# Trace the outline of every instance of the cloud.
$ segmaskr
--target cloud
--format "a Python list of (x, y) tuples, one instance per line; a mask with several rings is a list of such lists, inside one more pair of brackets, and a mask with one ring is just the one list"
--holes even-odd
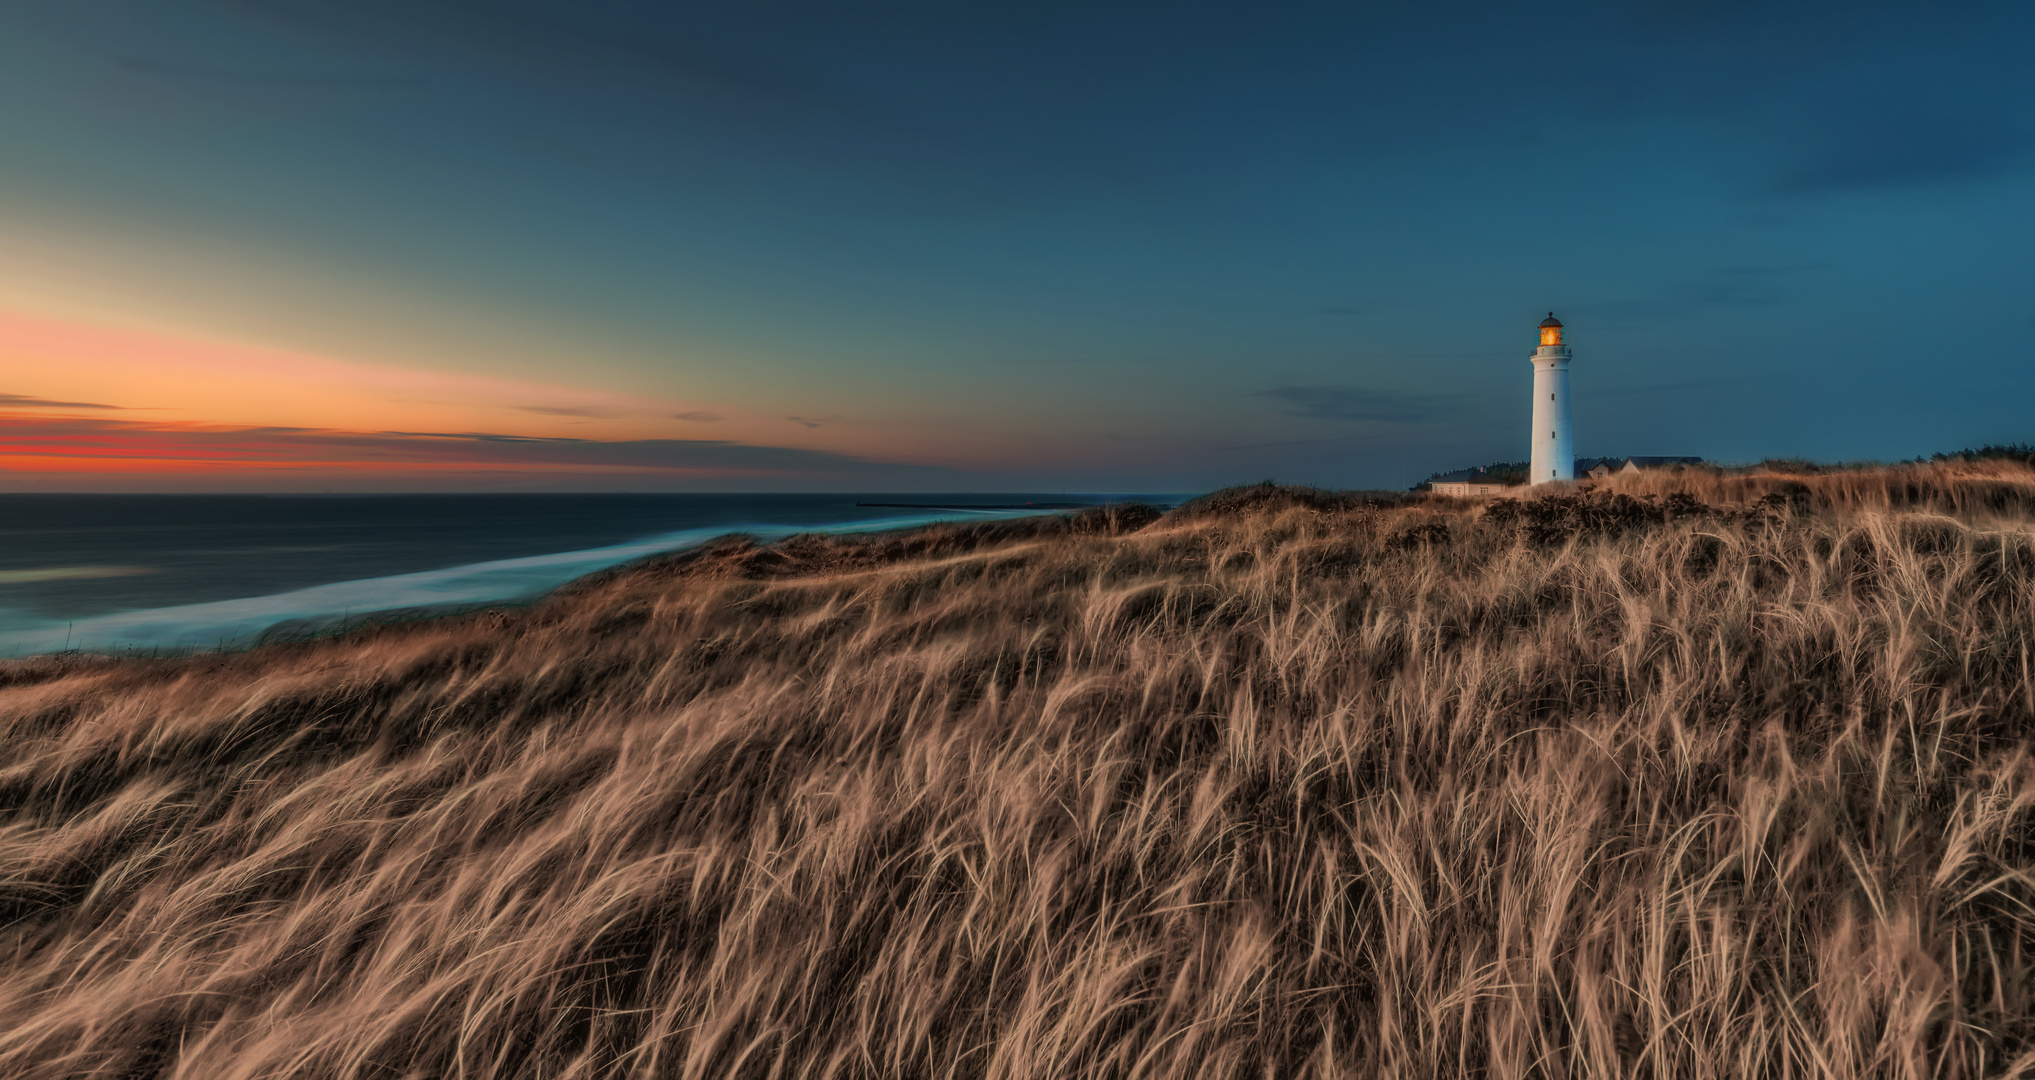
[(695, 422), (718, 422), (724, 418), (721, 414), (700, 410), (695, 410), (671, 415), (671, 419)]
[(1592, 387), (1589, 393), (1592, 398), (1628, 396), (1646, 396), (1668, 394), (1679, 394), (1735, 387), (1766, 381), (1748, 376), (1681, 381), (1633, 386)]
[(1795, 297), (1800, 286), (1817, 274), (1830, 268), (1828, 264), (1812, 262), (1734, 265), (1708, 271), (1699, 277), (1685, 280), (1652, 297), (1573, 303), (1564, 307), (1566, 312), (1598, 319), (1623, 320), (1649, 320), (1677, 318), (1716, 308), (1771, 307), (1787, 303)]
[(1177, 364), (1181, 362), (1178, 357), (1166, 356), (1117, 356), (1113, 357), (1038, 358), (992, 360), (988, 363), (1000, 365), (1041, 366), (1062, 365), (1082, 367), (1112, 364), (1146, 365), (1151, 364)]
[(1339, 436), (1322, 438), (1254, 443), (1217, 447), (1216, 450), (1224, 452), (1325, 444), (1332, 443), (1346, 443), (1358, 440), (1362, 436)]
[(257, 72), (169, 62), (129, 56), (113, 56), (110, 61), (122, 71), (196, 87), (268, 90), (363, 91), (409, 90), (425, 86), (425, 79), (413, 76), (378, 76), (303, 74), (284, 72)]
[(662, 474), (674, 477), (743, 477), (823, 481), (906, 481), (961, 474), (944, 468), (871, 460), (829, 451), (742, 443), (729, 440), (646, 439), (605, 441), (478, 432), (360, 432), (294, 427), (232, 427), (186, 423), (148, 423), (92, 418), (21, 417), (0, 429), (0, 471), (124, 472), (257, 472), (312, 469), (366, 474), (425, 471), (443, 473)]
[(1444, 418), (1460, 412), (1469, 396), (1453, 393), (1429, 394), (1409, 394), (1393, 391), (1337, 386), (1288, 386), (1260, 392), (1256, 396), (1272, 398), (1284, 403), (1287, 415), (1313, 419), (1402, 423), (1420, 423)]
[(124, 407), (98, 403), (53, 400), (30, 396), (0, 393), (0, 409), (27, 408), (76, 408), (106, 410), (120, 410)]
[(2035, 153), (2035, 136), (2024, 125), (1998, 112), (1865, 102), (1849, 106), (1846, 112), (1825, 119), (1802, 142), (1802, 152), (1777, 178), (1776, 189), (1784, 195), (1904, 188), (1980, 179), (2019, 168)]
[(460, 440), (483, 442), (524, 443), (574, 443), (590, 441), (571, 437), (524, 436), (490, 433), (465, 433), (386, 431), (377, 434), (410, 438)]
[(623, 410), (602, 406), (566, 406), (520, 405), (514, 407), (521, 411), (548, 416), (577, 417), (596, 419), (613, 419), (627, 415)]
[(1710, 275), (1686, 285), (1691, 300), (1699, 306), (1771, 306), (1784, 302), (1791, 294), (1790, 283), (1802, 275), (1825, 269), (1824, 263), (1795, 263), (1794, 264), (1746, 265), (1721, 268)]
[(439, 68), (452, 64), (478, 65), (504, 74), (585, 84), (602, 83), (730, 101), (817, 102), (834, 98), (775, 64), (732, 48), (728, 42), (707, 37), (698, 17), (676, 26), (672, 11), (563, 4), (516, 4), (479, 0), (211, 0), (216, 7), (311, 38), (372, 48)]
[(1373, 298), (1353, 298), (1319, 306), (1314, 310), (1319, 314), (1339, 316), (1367, 316), (1393, 312), (1403, 308), (1404, 304), (1393, 300)]
[(812, 418), (796, 416), (789, 416), (785, 418), (800, 424), (809, 429), (819, 428), (829, 421), (838, 418), (832, 417)]
[(429, 87), (429, 81), (415, 75), (302, 71), (275, 68), (270, 57), (258, 57), (246, 66), (180, 62), (112, 52), (104, 57), (125, 84), (122, 100), (153, 107), (198, 105), (252, 115), (276, 115), (355, 106), (384, 100), (410, 98)]

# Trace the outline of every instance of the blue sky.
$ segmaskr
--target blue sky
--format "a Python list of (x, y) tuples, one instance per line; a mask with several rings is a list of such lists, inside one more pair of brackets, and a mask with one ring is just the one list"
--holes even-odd
[[(1195, 490), (1267, 477), (1334, 486), (1403, 486), (1443, 468), (1525, 456), (1533, 325), (1551, 308), (1570, 325), (1578, 453), (1890, 459), (2035, 435), (2035, 10), (2025, 5), (1643, 3), (1554, 5), (736, 4), (402, 0), (12, 0), (0, 8), (0, 311), (42, 330), (0, 334), (0, 407), (48, 437), (8, 474), (14, 488), (543, 487)], [(419, 431), (471, 437), (472, 457), (446, 462), (442, 443), (397, 472), (323, 454), (273, 457), (276, 438), (327, 447), (381, 438), (380, 461), (403, 459)], [(201, 428), (215, 451), (191, 469), (145, 457)]]

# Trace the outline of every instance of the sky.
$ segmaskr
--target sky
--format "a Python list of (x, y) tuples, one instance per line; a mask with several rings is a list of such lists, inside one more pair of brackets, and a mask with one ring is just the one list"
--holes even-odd
[(1576, 453), (1891, 461), (2035, 434), (2035, 5), (1645, 1), (1571, 4), (665, 3), (613, 0), (0, 0), (0, 491), (1196, 491), (1267, 478), (1332, 487), (1401, 488), (1440, 470), (1527, 457), (1534, 326), (1552, 309), (1569, 326)]

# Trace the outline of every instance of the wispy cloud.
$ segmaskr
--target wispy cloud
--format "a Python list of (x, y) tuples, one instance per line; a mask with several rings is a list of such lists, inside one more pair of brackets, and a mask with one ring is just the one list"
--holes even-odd
[[(644, 397), (586, 386), (549, 383), (479, 373), (356, 362), (331, 356), (0, 309), (0, 370), (44, 370), (77, 380), (69, 385), (42, 381), (32, 387), (49, 395), (0, 394), (0, 410), (116, 409), (90, 400), (105, 387), (118, 387), (122, 397), (148, 402), (146, 407), (121, 406), (129, 411), (248, 427), (272, 424), (340, 430), (467, 431), (519, 431), (562, 435), (594, 430), (585, 420), (616, 424), (599, 430), (612, 437), (646, 437), (667, 432), (671, 413), (711, 406), (695, 398)], [(777, 420), (729, 409), (730, 429), (747, 438)]]
[(1739, 377), (1681, 381), (1634, 386), (1593, 387), (1590, 391), (1591, 397), (1647, 396), (1696, 392), (1742, 386), (1759, 381), (1750, 377)]
[(1346, 443), (1360, 440), (1363, 436), (1338, 436), (1322, 438), (1253, 443), (1219, 447), (1214, 449), (1225, 452), (1337, 443)]
[(434, 432), (386, 431), (376, 434), (407, 438), (457, 440), (481, 442), (518, 443), (577, 443), (591, 441), (572, 437), (528, 436), (478, 432)]
[(27, 408), (41, 409), (46, 408), (75, 408), (102, 410), (122, 410), (122, 406), (99, 403), (54, 400), (31, 396), (0, 393), (0, 409)]
[(905, 481), (953, 474), (952, 470), (861, 458), (836, 452), (719, 440), (645, 439), (607, 441), (477, 432), (363, 432), (293, 427), (232, 427), (186, 423), (148, 423), (96, 418), (19, 417), (0, 430), (0, 472), (274, 473), (279, 470), (323, 470), (366, 474), (425, 471), (442, 473), (661, 474), (673, 477), (744, 477), (823, 481)]
[(990, 364), (1020, 366), (1076, 366), (1083, 367), (1124, 364), (1129, 365), (1176, 364), (1181, 362), (1178, 357), (1151, 355), (1137, 356), (1003, 359), (990, 361)]
[(126, 56), (111, 57), (113, 64), (125, 72), (200, 86), (262, 89), (357, 90), (401, 90), (418, 88), (425, 84), (425, 80), (414, 76), (394, 76), (272, 72), (228, 69)]
[(1793, 284), (1803, 276), (1824, 269), (1822, 264), (1798, 263), (1794, 264), (1748, 265), (1725, 267), (1686, 286), (1694, 303), (1708, 307), (1763, 307), (1781, 304), (1794, 296)]
[(533, 405), (517, 405), (516, 409), (534, 414), (565, 417), (579, 417), (593, 419), (613, 419), (628, 415), (622, 410), (606, 406), (590, 405), (568, 406)]
[(1395, 391), (1343, 386), (1289, 386), (1263, 391), (1257, 395), (1282, 402), (1288, 415), (1311, 419), (1405, 423), (1421, 423), (1445, 418), (1460, 412), (1471, 396), (1458, 393), (1413, 394)]
[(1370, 316), (1404, 309), (1406, 304), (1402, 301), (1372, 298), (1355, 298), (1322, 305), (1314, 309), (1319, 314), (1339, 316)]
[(671, 419), (694, 422), (705, 422), (709, 423), (721, 421), (724, 417), (720, 414), (708, 411), (694, 410), (671, 415)]
[(702, 21), (682, 18), (682, 9), (602, 10), (596, 5), (543, 5), (403, 0), (354, 0), (341, 4), (315, 0), (213, 0), (219, 7), (300, 33), (348, 45), (365, 46), (437, 69), (471, 65), (514, 76), (615, 84), (652, 92), (674, 92), (722, 101), (825, 102), (836, 95), (760, 55), (708, 37)]
[(1804, 140), (1800, 154), (1779, 176), (1775, 188), (1784, 195), (1900, 188), (1975, 180), (2020, 168), (2035, 157), (2035, 136), (2022, 121), (1997, 108), (1921, 104), (1867, 100), (1849, 102), (1842, 110), (1824, 118)]
[(1780, 262), (1761, 264), (1744, 264), (1718, 267), (1682, 281), (1651, 297), (1574, 303), (1564, 311), (1600, 318), (1644, 320), (1677, 318), (1721, 308), (1751, 308), (1783, 306), (1794, 300), (1801, 292), (1815, 285), (1815, 276), (1829, 269), (1829, 264), (1813, 262)]

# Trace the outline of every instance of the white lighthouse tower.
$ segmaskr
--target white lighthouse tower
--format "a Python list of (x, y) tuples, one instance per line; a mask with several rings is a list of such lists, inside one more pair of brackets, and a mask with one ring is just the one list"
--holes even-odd
[(1571, 351), (1564, 343), (1562, 323), (1551, 313), (1540, 324), (1540, 343), (1531, 359), (1534, 366), (1533, 421), (1529, 484), (1574, 479), (1574, 462), (1569, 401), (1568, 373)]

